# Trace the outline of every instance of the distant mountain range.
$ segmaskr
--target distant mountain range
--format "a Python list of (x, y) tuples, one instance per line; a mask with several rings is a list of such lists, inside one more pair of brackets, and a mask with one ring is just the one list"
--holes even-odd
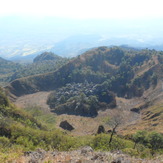
[(129, 47), (133, 47), (141, 49), (142, 48), (146, 48), (158, 50), (163, 50), (163, 44), (161, 45), (153, 44), (148, 42), (142, 42), (142, 40), (140, 40), (132, 38), (125, 37), (107, 38), (102, 37), (104, 36), (96, 35), (74, 35), (63, 40), (55, 43), (52, 45), (47, 46), (40, 48), (42, 47), (33, 47), (29, 45), (28, 44), (28, 48), (24, 48), (25, 44), (22, 46), (16, 48), (18, 49), (13, 49), (9, 47), (9, 48), (0, 50), (2, 56), (8, 57), (8, 59), (19, 62), (32, 62), (33, 59), (38, 55), (46, 51), (55, 53), (63, 57), (73, 57), (79, 55), (92, 48), (105, 45), (109, 47), (110, 46), (117, 45), (119, 46), (124, 45)]
[(73, 57), (83, 53), (88, 49), (100, 46), (109, 46), (114, 45), (119, 46), (124, 44), (132, 47), (143, 48), (153, 48), (157, 50), (163, 50), (163, 41), (162, 34), (163, 24), (161, 19), (139, 20), (95, 20), (91, 19), (86, 20), (66, 19), (60, 19), (49, 17), (44, 18), (20, 17), (13, 16), (9, 17), (1, 17), (0, 22), (1, 26), (0, 27), (0, 56), (11, 60), (22, 61), (31, 62), (35, 57), (43, 52), (47, 51), (51, 51), (62, 57)]

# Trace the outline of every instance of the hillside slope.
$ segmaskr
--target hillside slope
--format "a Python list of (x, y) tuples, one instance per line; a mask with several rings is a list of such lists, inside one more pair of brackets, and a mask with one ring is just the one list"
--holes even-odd
[(0, 83), (1, 87), (3, 85), (7, 85), (7, 83), (11, 81), (10, 78), (14, 73), (16, 71), (20, 70), (22, 67), (20, 64), (9, 61), (0, 57)]
[(69, 83), (83, 83), (84, 81), (88, 81), (88, 83), (103, 84), (110, 90), (114, 92), (119, 96), (130, 98), (134, 96), (141, 96), (144, 90), (148, 89), (151, 84), (155, 84), (162, 76), (162, 64), (160, 60), (158, 60), (158, 55), (160, 58), (160, 52), (148, 50), (137, 51), (131, 50), (127, 50), (116, 47), (113, 48), (101, 47), (89, 51), (80, 56), (79, 56), (63, 66), (55, 72), (19, 79), (14, 81), (8, 86), (8, 90), (14, 95), (19, 96), (36, 92), (40, 91), (44, 91), (53, 90), (60, 87), (64, 86)]
[[(109, 161), (127, 161), (140, 162), (140, 159), (136, 159), (130, 156), (143, 157), (141, 158), (147, 157), (147, 159), (142, 159), (146, 162), (157, 162), (159, 163), (162, 158), (161, 154), (159, 157), (151, 159), (151, 155), (150, 151), (151, 147), (149, 143), (146, 146), (141, 144), (141, 148), (143, 148), (143, 151), (139, 151), (139, 147), (133, 150), (134, 143), (132, 140), (128, 140), (124, 138), (114, 135), (112, 142), (112, 144), (108, 144), (110, 138), (110, 134), (103, 134), (81, 137), (75, 137), (69, 136), (67, 132), (61, 132), (55, 129), (50, 129), (46, 126), (44, 127), (32, 116), (28, 114), (24, 111), (17, 108), (8, 100), (3, 90), (0, 87), (0, 162), (14, 162), (18, 163), (31, 162), (49, 162), (78, 161), (98, 162)], [(109, 152), (107, 151), (112, 151), (114, 150), (118, 152)], [(159, 147), (161, 152), (161, 144)], [(97, 152), (93, 150), (98, 150), (98, 152)], [(158, 152), (159, 155), (158, 150), (153, 152)], [(37, 111), (37, 116), (39, 113)], [(119, 149), (121, 151), (119, 154)], [(103, 150), (101, 152), (99, 150)], [(129, 152), (132, 151), (132, 153)]]
[[(82, 115), (83, 116), (97, 116), (99, 111), (102, 110), (102, 111), (114, 108), (125, 110), (128, 115), (132, 112), (131, 120), (127, 121), (128, 125), (135, 122), (137, 116), (137, 121), (143, 115), (143, 110), (158, 104), (162, 104), (162, 96), (163, 60), (163, 56), (162, 52), (148, 49), (142, 50), (128, 49), (116, 47), (110, 48), (104, 47), (100, 47), (91, 50), (73, 59), (54, 72), (20, 79), (13, 81), (6, 89), (10, 92), (10, 96), (19, 101), (19, 97), (25, 97), (21, 99), (25, 99), (28, 95), (33, 94), (34, 99), (37, 99), (37, 92), (50, 92), (47, 101), (52, 111), (58, 114)], [(106, 116), (110, 114), (107, 112)], [(46, 99), (47, 95), (45, 95)]]
[(41, 54), (34, 58), (33, 62), (35, 63), (38, 62), (50, 61), (54, 60), (52, 61), (57, 61), (61, 59), (63, 57), (58, 56), (55, 54), (51, 52), (45, 52)]
[(4, 136), (9, 138), (13, 137), (13, 133), (20, 128), (26, 127), (38, 129), (45, 129), (36, 119), (27, 113), (25, 111), (21, 110), (12, 104), (10, 102), (6, 96), (4, 90), (0, 88), (0, 136)]
[(5, 60), (7, 59), (0, 58), (0, 86), (5, 86), (14, 80), (19, 78), (26, 77), (33, 75), (41, 74), (46, 73), (52, 72), (59, 68), (68, 62), (68, 60), (69, 59), (60, 57), (53, 53), (49, 52), (46, 52), (42, 53), (36, 57), (34, 59), (33, 63), (20, 64), (21, 62), (16, 63), (11, 61)]
[(15, 72), (14, 72), (10, 78), (10, 81), (12, 81), (19, 78), (26, 77), (34, 75), (42, 74), (52, 72), (56, 70), (69, 61), (68, 60), (68, 59), (60, 57), (53, 53), (47, 52), (43, 52), (45, 53), (42, 53), (36, 57), (34, 58), (33, 63), (25, 65), (22, 66), (22, 68)]

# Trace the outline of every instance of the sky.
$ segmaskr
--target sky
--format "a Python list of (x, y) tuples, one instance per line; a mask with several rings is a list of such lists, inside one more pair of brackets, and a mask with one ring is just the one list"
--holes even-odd
[[(31, 53), (32, 50), (38, 51), (41, 49), (46, 49), (55, 46), (60, 42), (66, 47), (59, 48), (63, 49), (67, 47), (76, 48), (76, 41), (82, 48), (84, 40), (86, 44), (93, 43), (92, 39), (97, 41), (102, 40), (103, 45), (116, 45), (127, 44), (133, 46), (141, 45), (146, 46), (155, 44), (156, 45), (162, 45), (163, 39), (163, 17), (162, 0), (0, 0), (0, 55), (7, 56), (13, 56), (18, 54)], [(97, 46), (95, 43), (91, 47)], [(108, 39), (111, 42), (107, 42)]]
[(91, 18), (96, 19), (96, 18), (101, 19), (113, 19), (136, 18), (158, 18), (163, 17), (162, 2), (162, 0), (0, 0), (0, 15), (1, 17), (6, 16), (16, 15), (21, 16), (29, 16), (44, 17), (49, 16), (66, 18), (89, 19)]

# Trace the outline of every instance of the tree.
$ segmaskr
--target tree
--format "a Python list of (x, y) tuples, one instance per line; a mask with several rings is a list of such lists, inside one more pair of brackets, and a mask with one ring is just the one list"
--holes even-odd
[(89, 96), (88, 101), (88, 102), (92, 108), (93, 106), (95, 109), (98, 105), (98, 100), (96, 96), (95, 95), (93, 96)]
[(80, 102), (83, 103), (86, 101), (86, 96), (83, 92), (81, 93), (80, 94)]
[(66, 99), (64, 95), (63, 94), (60, 98), (60, 103), (62, 104), (66, 102)]
[(135, 148), (138, 142), (139, 143), (144, 144), (145, 142), (147, 132), (145, 131), (139, 131), (133, 135), (133, 141), (135, 142), (134, 146), (134, 150)]
[(124, 121), (124, 115), (122, 111), (120, 110), (114, 110), (114, 112), (112, 112), (111, 117), (107, 122), (107, 124), (109, 124), (112, 129), (110, 138), (109, 143), (110, 144), (111, 144), (113, 137), (114, 133), (116, 133), (117, 126), (118, 128)]
[(163, 148), (163, 135), (162, 135), (159, 133), (155, 132), (151, 132), (148, 136), (147, 139), (151, 147), (152, 151), (153, 154), (155, 149), (156, 150)]

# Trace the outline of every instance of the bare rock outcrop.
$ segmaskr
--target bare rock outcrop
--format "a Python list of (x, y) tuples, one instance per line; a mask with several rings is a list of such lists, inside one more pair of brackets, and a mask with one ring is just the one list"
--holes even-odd
[(63, 129), (66, 130), (71, 131), (75, 128), (66, 120), (64, 121), (62, 121), (59, 126)]
[(105, 129), (103, 125), (101, 125), (98, 127), (97, 134), (105, 133)]
[(35, 151), (29, 151), (24, 153), (24, 156), (23, 156), (13, 162), (16, 163), (43, 163), (47, 162), (54, 163), (97, 163), (161, 163), (162, 160), (158, 159), (159, 160), (150, 160), (134, 158), (122, 153), (122, 152), (117, 151), (112, 153), (110, 152), (98, 152), (94, 151), (91, 147), (87, 146), (86, 146), (74, 151), (65, 152), (53, 151), (44, 151), (43, 149), (39, 149)]

